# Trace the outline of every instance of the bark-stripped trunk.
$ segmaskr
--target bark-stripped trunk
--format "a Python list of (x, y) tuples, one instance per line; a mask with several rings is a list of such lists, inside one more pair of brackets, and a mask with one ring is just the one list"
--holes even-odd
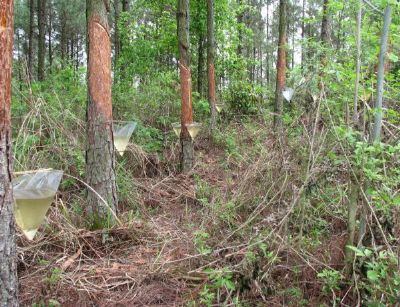
[(194, 151), (193, 142), (187, 129), (186, 125), (193, 123), (192, 98), (190, 62), (190, 51), (189, 28), (189, 0), (178, 0), (177, 23), (178, 21), (178, 41), (180, 58), (179, 61), (180, 74), (182, 107), (181, 110), (181, 133), (180, 135), (181, 151), (180, 163), (182, 172), (187, 172), (192, 169), (194, 161)]
[(12, 62), (13, 40), (13, 0), (1, 0), (0, 5), (0, 88), (0, 307), (9, 307), (18, 306), (17, 294), (18, 290), (15, 235), (15, 226), (13, 204), (13, 197), (11, 181), (12, 167), (11, 138), (11, 115), (10, 111), (11, 97), (11, 84)]
[(208, 99), (211, 112), (211, 131), (213, 131), (215, 127), (216, 119), (216, 95), (215, 72), (215, 36), (214, 31), (215, 33), (214, 18), (214, 0), (207, 0), (207, 32), (208, 36), (207, 55), (208, 80)]
[(283, 95), (282, 92), (285, 86), (286, 78), (286, 54), (287, 34), (286, 17), (287, 5), (286, 0), (280, 0), (279, 9), (279, 35), (277, 69), (276, 87), (275, 98), (275, 104), (274, 127), (278, 130), (280, 130), (282, 125), (283, 99)]
[(39, 0), (37, 1), (38, 17), (38, 51), (38, 78), (39, 82), (44, 80), (45, 72), (45, 31), (46, 15), (45, 17), (46, 0)]
[(87, 0), (87, 5), (88, 75), (87, 79), (88, 87), (87, 126), (88, 141), (88, 146), (86, 154), (86, 173), (88, 184), (95, 189), (110, 206), (108, 209), (104, 203), (96, 194), (89, 190), (87, 197), (89, 208), (93, 215), (95, 226), (101, 226), (97, 223), (108, 221), (113, 222), (113, 217), (109, 210), (116, 211), (117, 201), (116, 175), (115, 172), (115, 153), (113, 141), (112, 121), (111, 74), (111, 47), (110, 36), (107, 17), (108, 13), (104, 0)]
[(28, 46), (28, 71), (29, 79), (31, 80), (33, 76), (33, 37), (34, 17), (34, 0), (29, 0), (29, 12), (30, 10), (29, 19), (29, 33), (28, 37), (29, 41)]

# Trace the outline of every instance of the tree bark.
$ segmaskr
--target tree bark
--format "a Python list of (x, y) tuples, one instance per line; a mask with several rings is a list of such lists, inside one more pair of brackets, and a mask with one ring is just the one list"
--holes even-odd
[(305, 41), (304, 42), (305, 36), (305, 12), (306, 0), (303, 0), (302, 3), (302, 20), (301, 31), (302, 29), (301, 36), (302, 40), (301, 49), (301, 70), (303, 74), (304, 72), (305, 54), (305, 45), (304, 47)]
[(194, 149), (192, 140), (186, 125), (193, 123), (192, 98), (191, 76), (190, 63), (190, 50), (189, 27), (189, 0), (178, 0), (177, 23), (178, 21), (178, 43), (180, 59), (179, 60), (180, 77), (181, 87), (181, 99), (182, 103), (181, 112), (181, 132), (180, 136), (181, 150), (180, 163), (182, 172), (187, 172), (192, 169), (194, 161)]
[(356, 25), (356, 49), (357, 47), (356, 54), (356, 73), (355, 92), (354, 97), (353, 114), (352, 118), (353, 122), (353, 126), (358, 124), (358, 101), (360, 80), (361, 62), (361, 37), (362, 15), (362, 0), (358, 0), (358, 9)]
[(198, 43), (198, 54), (197, 83), (197, 90), (200, 95), (200, 97), (204, 97), (204, 92), (203, 88), (204, 88), (203, 84), (204, 78), (204, 67), (205, 61), (204, 50), (205, 40), (202, 31), (200, 31)]
[(127, 12), (129, 9), (129, 0), (122, 0), (122, 10), (123, 12)]
[(280, 0), (279, 9), (279, 37), (278, 50), (277, 71), (275, 101), (274, 127), (279, 131), (282, 127), (283, 98), (282, 92), (285, 86), (286, 78), (286, 60), (287, 28), (286, 23), (287, 5), (286, 0)]
[(46, 13), (46, 0), (38, 0), (37, 2), (38, 16), (38, 51), (38, 79), (39, 81), (43, 81), (45, 77), (45, 35)]
[(18, 290), (15, 233), (14, 204), (11, 181), (12, 169), (11, 134), (11, 113), (10, 109), (11, 99), (11, 84), (12, 64), (13, 42), (13, 0), (2, 0), (0, 4), (0, 66), (1, 70), (0, 77), (0, 307), (19, 306), (17, 298)]
[(118, 60), (119, 59), (120, 51), (120, 33), (118, 24), (119, 20), (120, 12), (120, 1), (118, 0), (114, 0), (114, 23), (115, 27), (114, 36), (114, 73), (116, 73)]
[(28, 75), (30, 80), (32, 80), (33, 74), (33, 40), (34, 14), (35, 10), (34, 9), (34, 0), (29, 0), (29, 12), (30, 10), (29, 19), (29, 33), (28, 37), (29, 41), (28, 46)]
[(325, 75), (324, 71), (327, 64), (327, 52), (326, 50), (329, 44), (330, 37), (329, 22), (329, 14), (328, 10), (329, 6), (329, 0), (324, 0), (323, 5), (323, 13), (321, 27), (321, 47), (322, 49), (320, 59), (320, 68), (319, 79), (318, 86), (319, 84), (319, 89), (322, 90), (323, 83), (323, 79)]
[(61, 64), (64, 69), (65, 65), (65, 60), (67, 53), (68, 55), (67, 47), (68, 49), (67, 38), (67, 31), (66, 26), (67, 28), (66, 19), (66, 13), (64, 5), (62, 5), (62, 8), (60, 14), (60, 22), (61, 28), (60, 39), (61, 59)]
[(216, 96), (215, 73), (215, 41), (214, 10), (214, 0), (207, 0), (207, 32), (208, 36), (207, 43), (208, 41), (207, 48), (207, 57), (208, 79), (208, 98), (211, 114), (211, 131), (213, 131), (215, 127), (216, 121), (216, 113), (217, 115), (216, 106)]
[(380, 46), (380, 50), (378, 67), (377, 80), (377, 95), (375, 105), (374, 125), (371, 137), (371, 142), (379, 142), (381, 133), (382, 125), (382, 105), (384, 90), (385, 66), (385, 59), (389, 34), (391, 19), (391, 6), (388, 4), (385, 10), (383, 31), (382, 32)]
[(108, 203), (109, 207), (92, 191), (88, 190), (87, 198), (89, 207), (88, 209), (93, 215), (95, 226), (101, 226), (105, 224), (98, 224), (108, 222), (113, 223), (114, 219), (110, 211), (116, 212), (117, 202), (117, 194), (115, 164), (115, 153), (113, 141), (112, 119), (111, 76), (111, 46), (109, 29), (107, 17), (108, 13), (104, 0), (87, 0), (87, 18), (88, 62), (88, 75), (87, 79), (88, 85), (87, 128), (87, 137), (88, 146), (86, 154), (86, 169), (87, 183)]
[(52, 48), (52, 37), (53, 13), (52, 2), (51, 0), (49, 1), (48, 10), (49, 19), (48, 28), (48, 51), (49, 69), (50, 74), (51, 72), (53, 59)]

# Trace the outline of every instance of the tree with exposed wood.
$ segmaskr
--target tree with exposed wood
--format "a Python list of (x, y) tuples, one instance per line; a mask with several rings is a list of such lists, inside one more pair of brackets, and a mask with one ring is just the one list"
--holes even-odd
[(46, 46), (45, 42), (46, 36), (45, 38), (46, 32), (45, 34), (46, 28), (45, 30), (46, 22), (46, 0), (39, 0), (37, 1), (38, 19), (38, 79), (39, 81), (43, 81), (45, 77), (45, 56)]
[(281, 129), (282, 124), (283, 102), (283, 91), (285, 86), (286, 78), (286, 56), (287, 34), (287, 0), (280, 0), (279, 5), (279, 35), (278, 48), (277, 71), (276, 83), (275, 100), (275, 105), (274, 112), (275, 110), (274, 119), (274, 128)]
[(216, 95), (215, 72), (215, 41), (214, 10), (214, 0), (207, 0), (207, 32), (208, 36), (207, 43), (208, 41), (207, 47), (207, 51), (208, 85), (208, 100), (211, 112), (211, 130), (215, 129), (216, 117)]
[(13, 44), (13, 0), (2, 0), (0, 3), (0, 74), (0, 307), (10, 307), (19, 306), (17, 296), (18, 292), (17, 269), (17, 261), (15, 237), (14, 202), (11, 181), (12, 177), (11, 126), (11, 82), (12, 66)]
[[(102, 0), (87, 0), (87, 23), (88, 55), (88, 77), (87, 75), (88, 89), (87, 120), (87, 136), (86, 171), (87, 182), (99, 195), (89, 189), (87, 197), (89, 208), (96, 223), (107, 220), (112, 220), (111, 210), (115, 213), (117, 204), (117, 195), (115, 165), (115, 153), (113, 141), (112, 118), (112, 105), (111, 88), (112, 84), (111, 71), (111, 45), (109, 28), (108, 23), (108, 16), (109, 10), (108, 1)], [(107, 207), (104, 201), (108, 203)]]
[(194, 161), (194, 148), (192, 139), (186, 125), (193, 124), (192, 96), (192, 86), (190, 64), (190, 50), (189, 27), (189, 0), (178, 0), (177, 20), (178, 28), (179, 65), (181, 88), (181, 133), (180, 135), (181, 151), (180, 163), (182, 172), (187, 172), (192, 169)]

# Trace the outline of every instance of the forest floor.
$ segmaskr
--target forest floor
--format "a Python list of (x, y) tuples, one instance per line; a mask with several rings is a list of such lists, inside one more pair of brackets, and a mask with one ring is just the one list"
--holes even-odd
[[(224, 207), (219, 211), (205, 204), (204, 197), (214, 206), (217, 193), (221, 199), (232, 199), (232, 195), (253, 195), (254, 173), (263, 172), (256, 164), (265, 160), (260, 160), (252, 166), (230, 162), (224, 149), (205, 138), (196, 140), (196, 164), (192, 173), (187, 175), (176, 174), (173, 165), (177, 163), (178, 144), (166, 154), (168, 163), (146, 157), (136, 182), (140, 218), (122, 202), (120, 206), (122, 224), (106, 231), (81, 229), (74, 226), (73, 218), (68, 216), (62, 193), (34, 242), (28, 242), (22, 235), (18, 234), (20, 293), (21, 306), (143, 306), (194, 306), (207, 305), (207, 297), (210, 293), (215, 306), (234, 301), (234, 297), (239, 295), (242, 306), (317, 306), (325, 303), (329, 306), (332, 294), (323, 290), (323, 285), (316, 274), (325, 267), (341, 269), (343, 265), (343, 249), (346, 237), (345, 222), (340, 218), (329, 214), (328, 232), (321, 236), (319, 244), (291, 242), (284, 236), (286, 232), (281, 222), (290, 212), (290, 203), (283, 201), (261, 208), (256, 206), (247, 212), (245, 208), (226, 217), (223, 212), (229, 212), (229, 207)], [(278, 230), (264, 241), (268, 247), (268, 261), (260, 260), (259, 251), (249, 256), (250, 247), (256, 238), (253, 234), (265, 235), (260, 228)], [(208, 268), (224, 270), (228, 267), (233, 276), (215, 278), (207, 272)], [(132, 152), (127, 152), (123, 158), (128, 168), (132, 163), (132, 172), (137, 172)], [(270, 178), (279, 184), (280, 175), (271, 170)], [(273, 137), (265, 141), (264, 147), (273, 148)], [(283, 153), (271, 150), (267, 160)], [(234, 291), (228, 286), (231, 279), (234, 284)]]

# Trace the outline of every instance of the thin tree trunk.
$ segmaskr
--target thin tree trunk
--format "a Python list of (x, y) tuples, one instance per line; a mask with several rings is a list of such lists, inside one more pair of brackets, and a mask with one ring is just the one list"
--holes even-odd
[(302, 73), (304, 73), (305, 55), (305, 45), (304, 47), (305, 41), (305, 12), (306, 0), (303, 0), (302, 3), (302, 26), (301, 31), (302, 29), (301, 36), (302, 40), (301, 49), (301, 69)]
[(374, 125), (373, 130), (371, 136), (372, 136), (371, 140), (374, 144), (374, 142), (379, 142), (381, 133), (382, 123), (382, 105), (384, 90), (385, 66), (385, 59), (391, 20), (391, 6), (388, 4), (385, 10), (383, 31), (381, 37), (380, 49), (378, 69), (377, 80), (377, 95), (375, 105)]
[(323, 79), (325, 75), (324, 71), (327, 64), (327, 50), (326, 50), (329, 44), (330, 37), (329, 24), (329, 14), (328, 10), (329, 6), (329, 0), (324, 0), (323, 7), (323, 14), (321, 26), (321, 47), (322, 49), (320, 59), (320, 68), (319, 79), (318, 86), (319, 84), (319, 89), (322, 90), (323, 83)]
[(243, 32), (242, 27), (244, 16), (244, 14), (241, 7), (243, 4), (243, 0), (237, 0), (237, 2), (240, 8), (239, 7), (240, 11), (238, 15), (237, 14), (238, 32), (238, 42), (237, 53), (239, 56), (243, 56)]
[(39, 81), (43, 81), (45, 76), (45, 35), (46, 13), (46, 0), (39, 0), (37, 1), (38, 17), (38, 27), (39, 31), (38, 38), (38, 79)]
[(286, 0), (280, 0), (279, 9), (279, 37), (278, 50), (277, 71), (275, 101), (274, 127), (280, 132), (282, 125), (283, 99), (283, 95), (282, 92), (285, 86), (286, 78), (286, 54), (287, 34), (286, 15), (287, 5)]
[(51, 74), (53, 58), (52, 49), (52, 24), (53, 24), (52, 20), (53, 16), (52, 11), (52, 1), (50, 0), (49, 2), (48, 9), (49, 15), (48, 34), (48, 49), (49, 55), (48, 53), (49, 59), (49, 71)]
[(211, 131), (213, 131), (215, 127), (217, 110), (216, 112), (216, 96), (215, 73), (215, 36), (214, 31), (215, 33), (214, 18), (214, 0), (207, 0), (207, 33), (208, 37), (207, 42), (208, 42), (207, 49), (207, 57), (208, 79), (208, 98), (211, 114)]
[(190, 50), (189, 27), (189, 0), (178, 0), (177, 23), (178, 21), (178, 42), (180, 58), (179, 61), (180, 74), (182, 107), (181, 112), (181, 133), (180, 135), (181, 151), (180, 163), (182, 172), (187, 172), (192, 169), (194, 161), (194, 149), (192, 140), (186, 125), (193, 123), (192, 98), (190, 62)]
[(117, 69), (117, 65), (120, 53), (120, 32), (118, 24), (119, 20), (120, 12), (120, 1), (118, 0), (114, 0), (114, 25), (115, 29), (114, 34), (114, 55), (115, 53), (114, 60), (114, 73), (116, 73)]
[(115, 165), (115, 153), (113, 141), (112, 119), (111, 76), (111, 46), (109, 29), (108, 24), (108, 13), (106, 4), (104, 0), (87, 0), (87, 27), (88, 31), (87, 35), (88, 43), (88, 75), (87, 79), (88, 85), (87, 128), (88, 139), (87, 137), (88, 146), (86, 154), (86, 163), (87, 183), (108, 203), (109, 209), (104, 203), (95, 193), (89, 190), (87, 197), (89, 209), (93, 215), (94, 225), (98, 227), (104, 225), (104, 222), (114, 223), (113, 216), (110, 211), (111, 210), (115, 212), (117, 207), (117, 195)]
[(360, 81), (361, 61), (361, 37), (362, 15), (362, 0), (359, 0), (358, 3), (357, 23), (356, 30), (356, 49), (357, 47), (356, 56), (356, 78), (355, 87), (353, 117), (352, 116), (353, 121), (353, 125), (358, 123), (358, 107), (359, 85)]
[(266, 40), (267, 44), (266, 49), (267, 47), (266, 54), (266, 75), (267, 85), (270, 85), (270, 61), (269, 42), (269, 19), (269, 0), (267, 3), (267, 9), (266, 26), (267, 24), (266, 33)]
[(60, 20), (61, 28), (60, 39), (61, 59), (61, 64), (64, 69), (65, 65), (65, 62), (66, 54), (68, 54), (67, 48), (68, 48), (67, 40), (66, 25), (66, 15), (65, 8), (63, 5), (61, 11), (60, 16)]
[(198, 54), (197, 83), (197, 90), (200, 95), (200, 97), (205, 97), (203, 96), (204, 92), (203, 90), (204, 72), (204, 65), (205, 60), (204, 49), (205, 41), (204, 36), (202, 32), (201, 31), (199, 35), (198, 46)]
[(28, 52), (28, 71), (29, 79), (32, 80), (33, 76), (33, 41), (34, 13), (35, 12), (34, 7), (34, 0), (29, 0), (29, 9), (30, 13), (29, 20), (29, 32), (28, 39), (29, 37)]
[[(354, 246), (354, 242), (356, 230), (356, 219), (358, 207), (358, 201), (360, 190), (359, 184), (353, 174), (351, 174), (349, 179), (350, 183), (350, 194), (348, 206), (348, 223), (347, 227), (348, 231), (348, 236), (346, 246)], [(361, 56), (361, 28), (362, 6), (362, 0), (359, 0), (358, 7), (356, 37), (357, 50), (356, 53), (356, 78), (354, 100), (353, 125), (355, 128), (358, 124), (358, 104), (359, 82), (360, 78)], [(352, 272), (352, 268), (354, 257), (354, 252), (348, 248), (345, 247), (345, 252), (346, 272), (349, 276)], [(349, 109), (347, 106), (347, 110)]]
[(11, 126), (11, 113), (10, 109), (11, 99), (11, 82), (12, 64), (13, 42), (13, 0), (2, 0), (0, 7), (0, 20), (1, 24), (0, 35), (0, 66), (2, 70), (0, 74), (0, 175), (0, 307), (13, 307), (19, 305), (17, 297), (18, 291), (15, 233), (15, 225), (13, 203), (14, 204), (11, 181), (12, 177)]
[(122, 0), (122, 10), (123, 12), (127, 12), (129, 9), (129, 0)]

